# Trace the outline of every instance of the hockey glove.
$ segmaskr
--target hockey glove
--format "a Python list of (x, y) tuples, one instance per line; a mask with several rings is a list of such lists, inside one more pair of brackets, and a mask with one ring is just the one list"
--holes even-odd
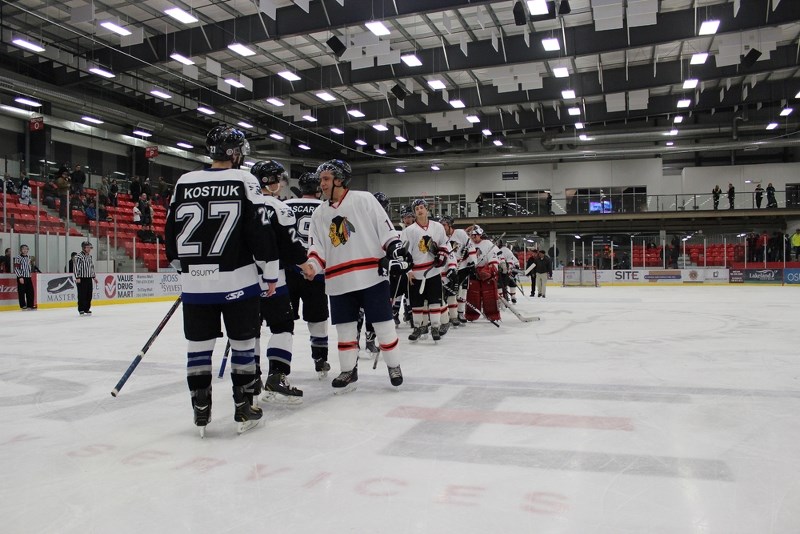
[(442, 267), (446, 265), (448, 260), (448, 254), (443, 250), (439, 250), (437, 255), (433, 263), (434, 267)]
[(406, 250), (401, 241), (396, 240), (387, 245), (385, 257), (379, 260), (378, 269), (378, 274), (383, 277), (389, 275), (390, 266), (396, 265), (402, 269), (405, 269), (404, 265), (409, 264), (406, 260), (407, 256)]

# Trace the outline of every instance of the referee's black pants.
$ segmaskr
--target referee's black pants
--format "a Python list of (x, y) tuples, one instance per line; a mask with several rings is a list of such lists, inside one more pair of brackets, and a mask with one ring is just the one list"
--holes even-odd
[(78, 278), (77, 289), (78, 311), (81, 312), (86, 312), (90, 311), (93, 291), (93, 278)]
[[(34, 291), (33, 282), (31, 277), (17, 277), (18, 300), (21, 309), (32, 308), (35, 306), (34, 297)], [(24, 282), (19, 282), (21, 278)]]

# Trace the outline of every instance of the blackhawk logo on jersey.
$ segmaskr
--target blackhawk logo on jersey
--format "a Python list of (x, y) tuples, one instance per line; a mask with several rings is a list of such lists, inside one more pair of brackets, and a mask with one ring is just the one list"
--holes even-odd
[(428, 253), (430, 250), (429, 244), (431, 240), (430, 236), (426, 235), (419, 240), (418, 247), (421, 253)]
[(338, 216), (332, 219), (329, 230), (329, 237), (333, 246), (336, 247), (345, 244), (349, 240), (350, 234), (356, 232), (355, 228), (346, 217)]

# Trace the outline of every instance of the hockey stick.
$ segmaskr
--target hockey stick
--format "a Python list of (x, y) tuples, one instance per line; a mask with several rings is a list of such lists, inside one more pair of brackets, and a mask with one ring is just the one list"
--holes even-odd
[(529, 322), (538, 321), (541, 319), (538, 317), (530, 317), (522, 315), (510, 302), (503, 297), (498, 298), (506, 307), (513, 314), (521, 321), (526, 323)]
[(419, 291), (420, 294), (424, 294), (424, 291), (427, 278), (427, 274), (434, 268), (434, 265), (433, 265), (425, 271), (424, 270), (423, 275), (420, 286)]
[(181, 297), (179, 296), (143, 347), (135, 357), (114, 388), (111, 392), (112, 397), (117, 397), (119, 392), (130, 377), (142, 359), (179, 306), (181, 302)]
[[(490, 318), (481, 310), (477, 308), (465, 299), (464, 301), (465, 305), (469, 307), (474, 311), (481, 315), (494, 325), (499, 328), (500, 324)], [(457, 291), (455, 293), (446, 286), (443, 286), (445, 290), (449, 292), (452, 295), (457, 295)]]
[(226, 365), (231, 349), (231, 345), (229, 339), (226, 343), (226, 345), (224, 353), (219, 372), (218, 378), (223, 378)]

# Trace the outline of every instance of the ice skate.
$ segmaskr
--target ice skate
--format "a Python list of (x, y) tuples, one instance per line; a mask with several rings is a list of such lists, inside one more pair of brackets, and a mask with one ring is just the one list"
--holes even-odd
[(453, 327), (457, 328), (462, 326), (463, 325), (459, 318), (452, 318), (450, 322), (451, 327)]
[(234, 420), (237, 424), (237, 432), (241, 434), (255, 427), (263, 416), (263, 412), (259, 407), (253, 406), (253, 393), (247, 391), (246, 387), (239, 387), (233, 386), (233, 395), (235, 407)]
[(426, 335), (426, 327), (422, 326), (417, 326), (407, 338), (411, 341), (416, 341), (421, 338), (425, 333)]
[(275, 404), (296, 405), (302, 403), (303, 392), (297, 388), (290, 385), (284, 373), (276, 373), (268, 376), (264, 386), (264, 392), (261, 398), (263, 401)]
[(392, 385), (396, 387), (400, 386), (403, 382), (403, 377), (401, 369), (399, 365), (395, 367), (388, 367), (388, 371), (390, 379)]
[(356, 389), (356, 383), (358, 379), (357, 367), (355, 367), (350, 371), (342, 372), (339, 376), (332, 381), (332, 386), (336, 395), (347, 393)]
[(199, 431), (200, 437), (204, 439), (205, 433), (205, 428), (211, 420), (211, 413), (212, 401), (210, 388), (192, 391), (192, 396), (191, 400), (194, 413), (194, 424), (198, 427)]
[(330, 364), (325, 360), (321, 358), (316, 358), (318, 359), (314, 359), (315, 369), (316, 370), (318, 379), (321, 380), (327, 377), (330, 370)]
[(468, 321), (467, 320), (464, 313), (460, 312), (458, 314), (458, 320), (461, 324), (462, 326), (466, 324), (467, 324)]
[(441, 336), (440, 327), (436, 326), (432, 326), (430, 330), (433, 341), (436, 342), (440, 340)]
[(450, 326), (450, 322), (445, 322), (440, 325), (439, 330), (440, 336), (445, 336), (449, 330)]

